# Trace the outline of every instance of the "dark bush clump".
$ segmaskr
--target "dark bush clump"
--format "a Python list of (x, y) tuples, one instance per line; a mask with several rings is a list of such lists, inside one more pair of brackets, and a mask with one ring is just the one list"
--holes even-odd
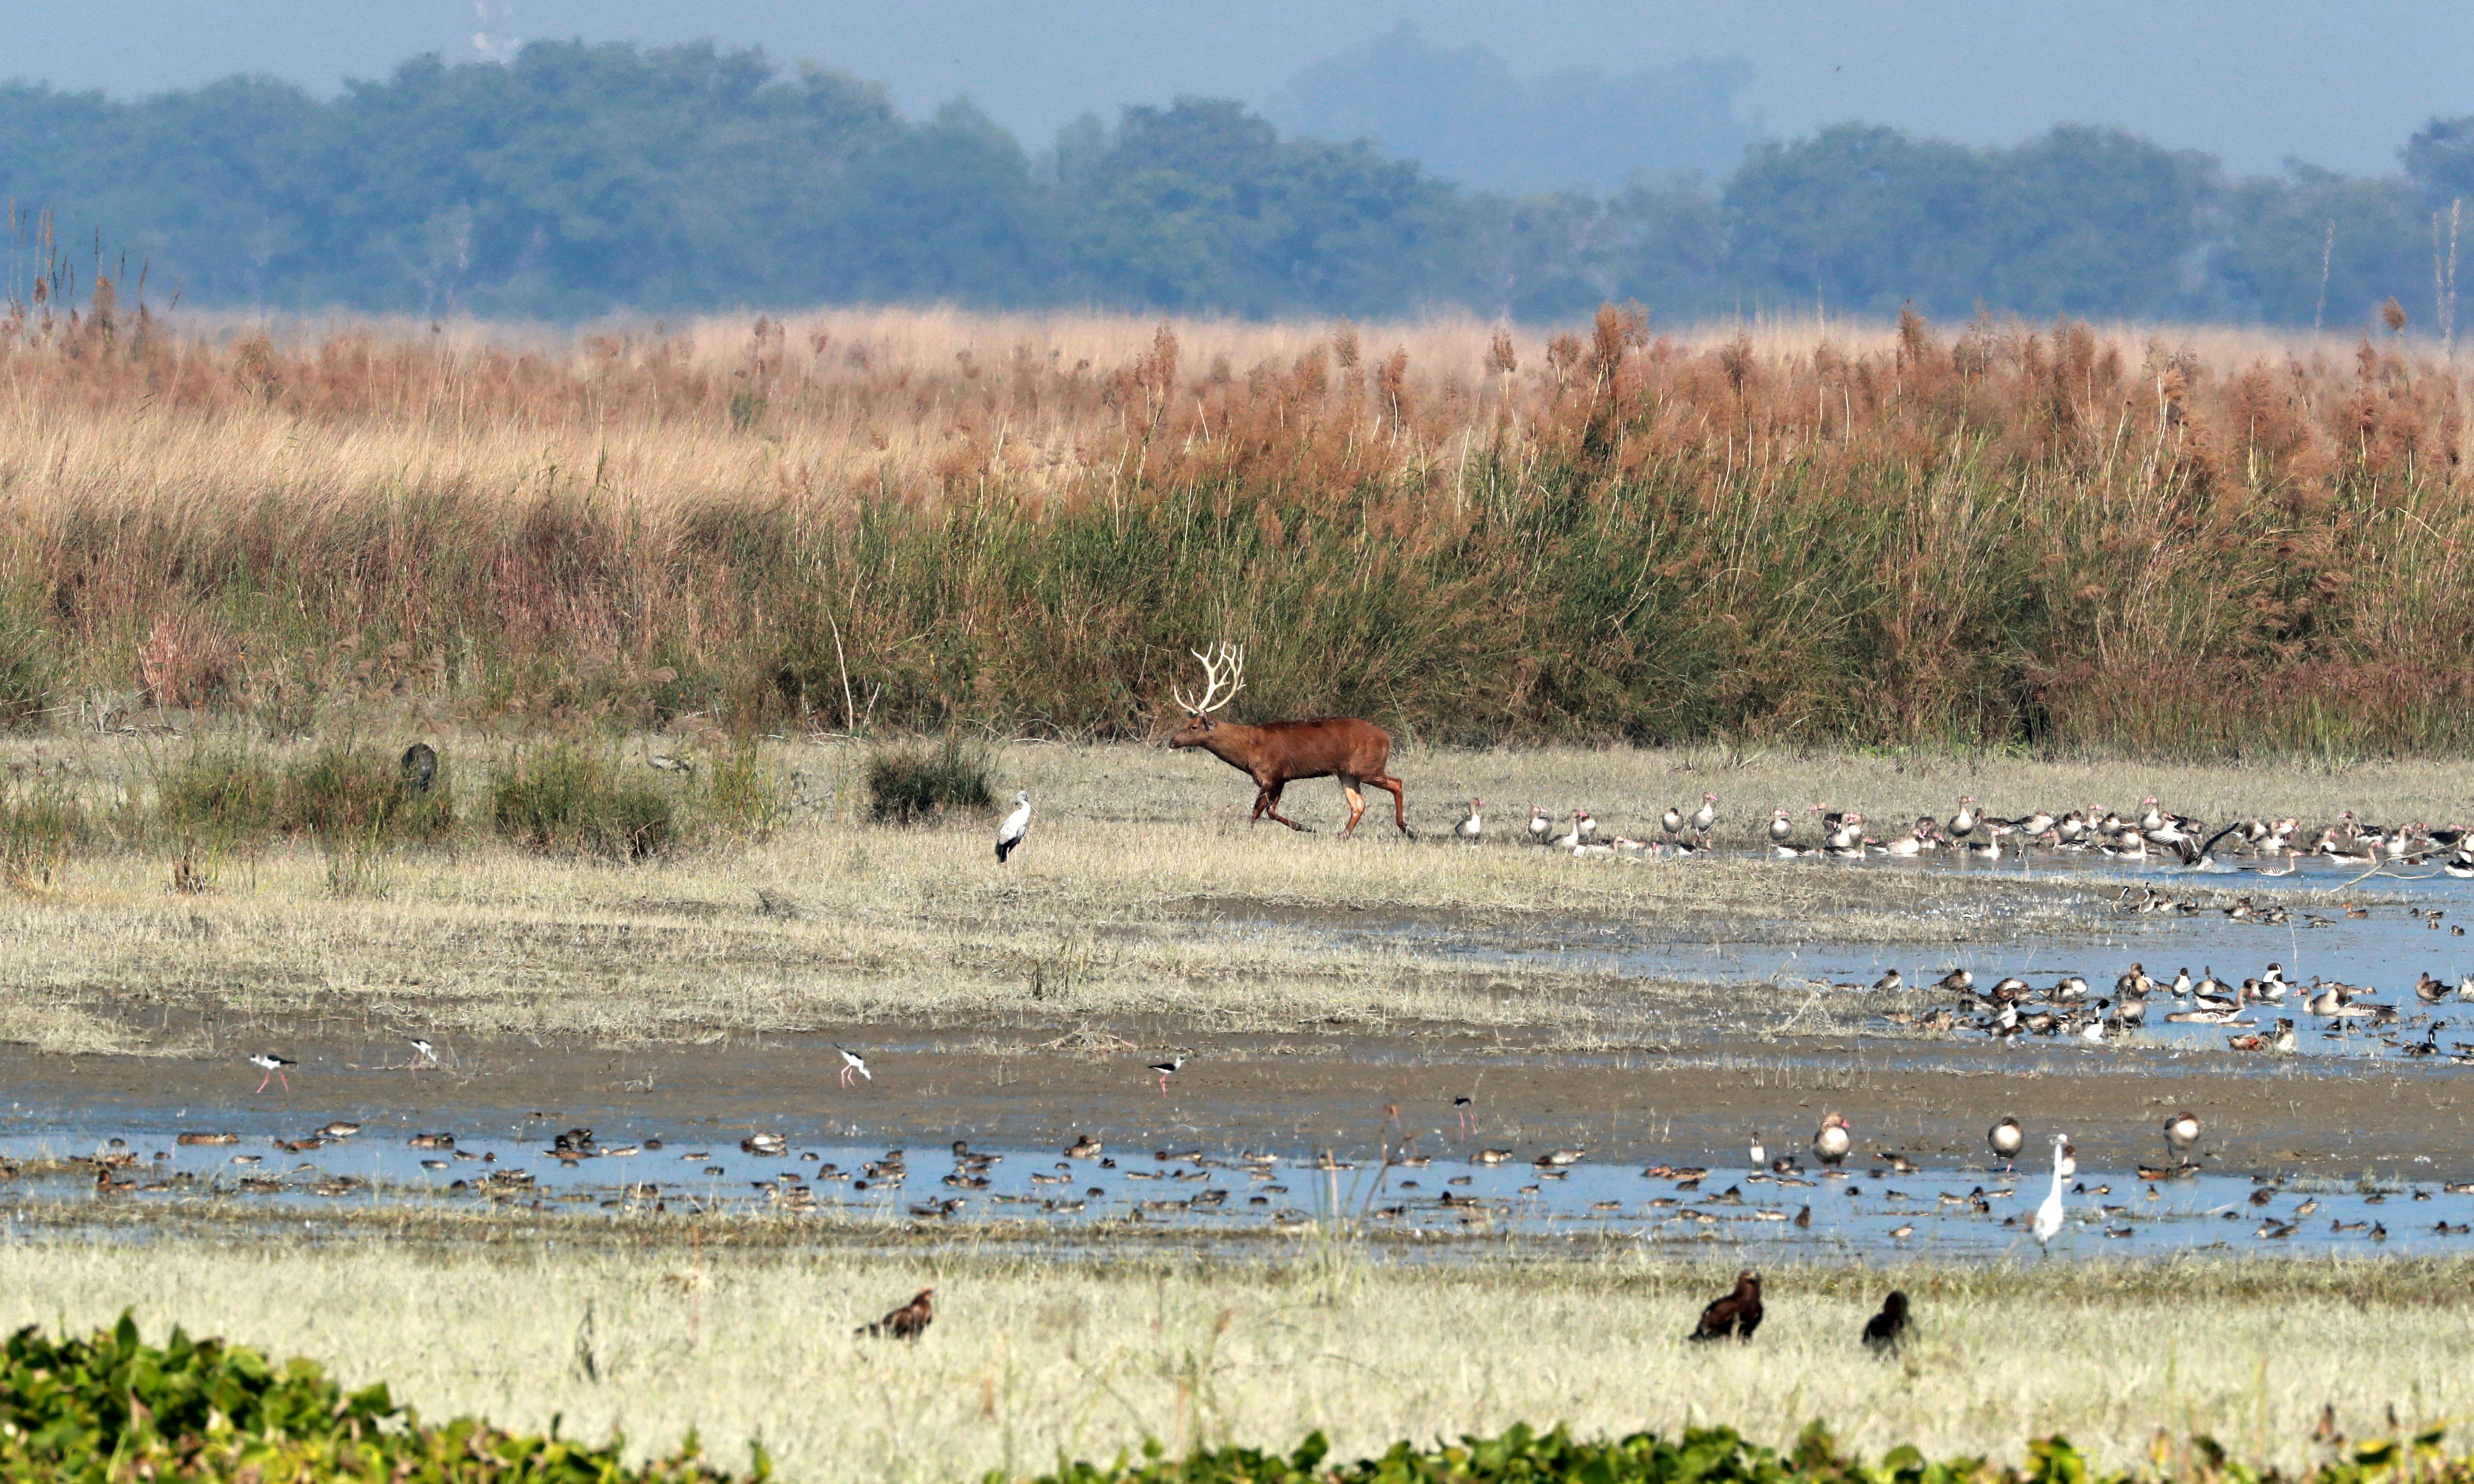
[(663, 853), (674, 842), (675, 823), (671, 801), (653, 784), (625, 777), (600, 752), (579, 743), (564, 742), (507, 764), (495, 778), (492, 813), (494, 829), (511, 841), (546, 854), (591, 856), (622, 861), (641, 860)]
[(991, 765), (983, 749), (965, 746), (957, 736), (949, 732), (933, 748), (916, 742), (881, 749), (871, 759), (868, 771), (871, 817), (878, 821), (908, 824), (957, 810), (985, 810), (993, 803), (987, 780)]
[(361, 752), (345, 745), (328, 745), (288, 766), (282, 779), (276, 814), (277, 826), (287, 833), (304, 833), (327, 839), (421, 841), (434, 839), (450, 832), (454, 824), (453, 799), (443, 774), (430, 777), (424, 784), (406, 774), (399, 763), (375, 752)]

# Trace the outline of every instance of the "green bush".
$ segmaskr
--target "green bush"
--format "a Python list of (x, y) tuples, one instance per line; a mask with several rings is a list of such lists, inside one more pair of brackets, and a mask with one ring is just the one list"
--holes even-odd
[(288, 766), (282, 778), (276, 814), (277, 826), (287, 833), (305, 833), (329, 840), (356, 839), (369, 842), (431, 840), (451, 832), (455, 821), (452, 797), (444, 769), (424, 791), (409, 783), (399, 760), (332, 743)]
[(234, 750), (197, 753), (163, 775), (158, 791), (158, 816), (178, 833), (224, 840), (266, 834), (275, 829), (281, 788), (276, 769), (265, 760)]
[(761, 839), (768, 835), (783, 810), (784, 792), (777, 769), (755, 743), (744, 743), (721, 753), (712, 766), (707, 803), (714, 819), (723, 827), (748, 832)]
[(916, 742), (879, 749), (871, 759), (867, 774), (871, 816), (878, 821), (907, 824), (956, 810), (986, 810), (992, 803), (988, 783), (991, 762), (983, 748), (966, 747), (957, 735), (949, 732), (933, 747)]
[[(633, 1469), (624, 1464), (618, 1440), (599, 1449), (556, 1437), (510, 1433), (470, 1417), (426, 1426), (411, 1409), (396, 1405), (384, 1384), (347, 1394), (309, 1360), (295, 1359), (279, 1369), (250, 1350), (213, 1339), (192, 1340), (177, 1327), (163, 1347), (145, 1345), (126, 1314), (114, 1328), (83, 1339), (50, 1340), (31, 1326), (9, 1337), (0, 1371), (0, 1479), (181, 1479), (211, 1480), (342, 1478), (585, 1484), (724, 1480), (727, 1476), (702, 1462), (692, 1433), (678, 1453)], [(769, 1478), (769, 1463), (758, 1448), (750, 1479)]]
[(493, 792), (492, 822), (500, 837), (546, 854), (593, 856), (616, 860), (642, 860), (664, 852), (674, 842), (675, 825), (671, 800), (651, 783), (624, 776), (600, 751), (576, 742), (563, 742), (507, 764), (496, 777)]
[(0, 791), (0, 882), (18, 891), (46, 891), (56, 885), (72, 848), (85, 841), (91, 833), (86, 814), (73, 794), (56, 786), (38, 783)]
[[(2459, 1484), (2474, 1475), (2469, 1460), (2444, 1455), (2445, 1427), (2355, 1445), (2305, 1474), (2286, 1475), (2232, 1461), (2213, 1439), (2195, 1437), (2172, 1463), (2136, 1472), (2097, 1469), (2066, 1440), (2054, 1436), (2030, 1443), (2025, 1468), (1995, 1465), (1980, 1457), (1929, 1462), (1913, 1447), (1900, 1446), (1873, 1463), (1842, 1456), (1827, 1431), (1815, 1422), (1786, 1454), (1749, 1442), (1729, 1427), (1687, 1428), (1674, 1441), (1644, 1433), (1605, 1441), (1575, 1441), (1561, 1427), (1542, 1435), (1521, 1424), (1495, 1438), (1469, 1437), (1426, 1448), (1399, 1442), (1379, 1458), (1334, 1466), (1324, 1435), (1315, 1432), (1290, 1456), (1232, 1446), (1171, 1460), (1154, 1441), (1138, 1463), (1122, 1456), (1106, 1468), (1075, 1461), (1034, 1484), (1540, 1484), (1568, 1480), (1578, 1484), (2376, 1484), (2411, 1479)], [(991, 1472), (984, 1484), (1007, 1484), (1006, 1475)]]

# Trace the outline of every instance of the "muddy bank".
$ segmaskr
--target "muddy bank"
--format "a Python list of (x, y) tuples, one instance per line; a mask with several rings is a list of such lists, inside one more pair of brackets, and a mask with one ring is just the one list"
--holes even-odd
[[(924, 1146), (960, 1138), (1035, 1147), (1090, 1133), (1120, 1147), (1177, 1146), (1368, 1157), (1387, 1132), (1413, 1131), (1419, 1151), (1446, 1161), (1486, 1146), (1527, 1156), (1551, 1147), (1586, 1148), (1592, 1163), (1739, 1162), (1755, 1130), (1775, 1154), (1800, 1151), (1825, 1111), (1852, 1120), (1859, 1157), (1893, 1151), (1930, 1166), (1981, 1161), (1985, 1128), (2006, 1113), (2040, 1133), (2067, 1131), (2086, 1161), (2119, 1169), (2163, 1156), (2158, 1129), (2168, 1112), (2187, 1107), (2205, 1124), (2200, 1152), (2219, 1171), (2460, 1180), (2474, 1178), (2474, 1155), (2461, 1138), (2474, 1074), (2452, 1066), (2366, 1063), (2329, 1069), (2128, 1052), (2095, 1057), (2062, 1051), (1941, 1059), (1895, 1045), (1783, 1038), (1743, 1057), (1541, 1054), (1492, 1038), (1352, 1034), (1182, 1038), (1192, 1057), (1163, 1094), (1145, 1065), (1159, 1050), (1091, 1034), (1065, 1046), (921, 1038), (870, 1048), (871, 1080), (838, 1086), (839, 1059), (824, 1035), (623, 1049), (528, 1041), (470, 1041), (446, 1049), (449, 1066), (414, 1072), (408, 1048), (345, 1038), (288, 1040), (290, 1094), (240, 1060), (45, 1056), (0, 1047), (17, 1129), (121, 1127), (151, 1133), (187, 1129), (309, 1130), (331, 1118), (363, 1122), (369, 1138), (425, 1130), (517, 1132), (583, 1124), (613, 1137), (719, 1138), (764, 1128), (798, 1138)], [(1470, 1096), (1474, 1132), (1461, 1135), (1453, 1097)]]

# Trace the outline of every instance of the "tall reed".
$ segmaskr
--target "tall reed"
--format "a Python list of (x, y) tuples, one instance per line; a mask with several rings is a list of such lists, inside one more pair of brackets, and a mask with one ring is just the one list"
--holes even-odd
[(1191, 647), (1223, 636), (1249, 645), (1247, 714), (1362, 712), (1428, 740), (1724, 738), (2229, 754), (2462, 752), (2471, 743), (2463, 369), (2405, 346), (1990, 323), (1661, 335), (1612, 306), (1586, 334), (1499, 335), (1480, 325), (1322, 328), (851, 314), (561, 339), (415, 326), (225, 333), (119, 311), (106, 286), (84, 311), (20, 305), (0, 335), (0, 633), (44, 635), (40, 683), (55, 714), (230, 706), (294, 732), (336, 707), (393, 706), (492, 722), (541, 717), (878, 729), (965, 721), (1105, 737), (1155, 729)]

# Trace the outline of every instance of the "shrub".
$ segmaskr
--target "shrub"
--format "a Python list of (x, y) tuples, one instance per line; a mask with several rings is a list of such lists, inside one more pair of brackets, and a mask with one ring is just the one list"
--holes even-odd
[(455, 819), (451, 794), (443, 769), (425, 788), (418, 787), (396, 759), (333, 743), (293, 763), (283, 774), (276, 815), (277, 826), (288, 833), (306, 833), (327, 840), (355, 839), (369, 842), (431, 840), (451, 832)]
[(85, 813), (74, 796), (63, 790), (43, 783), (0, 792), (0, 880), (15, 891), (47, 891), (55, 885), (72, 848), (85, 840), (90, 833)]
[(663, 853), (674, 840), (673, 808), (667, 795), (648, 782), (623, 777), (602, 753), (577, 742), (563, 742), (507, 764), (494, 780), (492, 825), (502, 838), (546, 854), (595, 856), (615, 860), (640, 860)]
[(158, 791), (158, 816), (178, 833), (226, 840), (269, 833), (275, 828), (281, 788), (274, 767), (264, 760), (236, 751), (200, 752), (162, 776)]
[[(50, 1340), (31, 1326), (11, 1336), (0, 1359), (0, 1477), (11, 1479), (264, 1479), (353, 1478), (446, 1481), (716, 1481), (729, 1477), (702, 1462), (692, 1433), (678, 1453), (630, 1469), (617, 1442), (598, 1449), (556, 1437), (510, 1433), (473, 1417), (426, 1426), (411, 1409), (396, 1405), (383, 1383), (348, 1394), (308, 1360), (294, 1359), (279, 1369), (255, 1351), (214, 1339), (193, 1340), (177, 1327), (160, 1347), (143, 1344), (126, 1314), (114, 1328), (82, 1339)], [(769, 1478), (769, 1463), (758, 1448), (750, 1478)]]
[(757, 745), (749, 742), (723, 752), (712, 766), (708, 806), (715, 820), (726, 828), (747, 831), (760, 839), (766, 837), (782, 811), (783, 788), (775, 767)]
[(917, 742), (881, 749), (871, 759), (868, 770), (871, 816), (877, 820), (908, 824), (956, 809), (985, 810), (992, 804), (988, 782), (990, 761), (983, 749), (966, 746), (950, 731), (933, 748)]
[(58, 638), (39, 627), (13, 621), (0, 623), (0, 727), (10, 728), (36, 724), (52, 703)]

